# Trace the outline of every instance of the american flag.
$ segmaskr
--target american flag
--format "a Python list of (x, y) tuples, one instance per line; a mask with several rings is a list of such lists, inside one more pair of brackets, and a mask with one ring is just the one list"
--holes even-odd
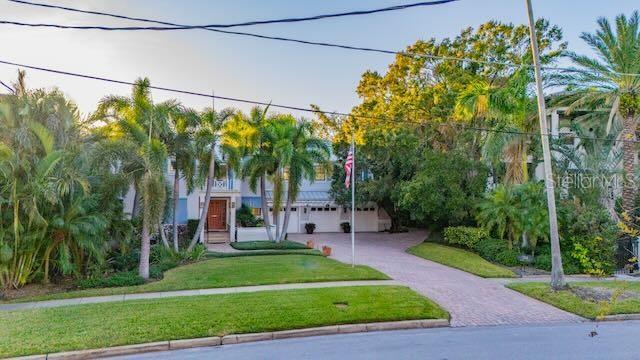
[(349, 188), (350, 184), (352, 167), (353, 167), (353, 144), (349, 149), (349, 151), (346, 158), (344, 166), (345, 172), (346, 173), (345, 184), (346, 188)]

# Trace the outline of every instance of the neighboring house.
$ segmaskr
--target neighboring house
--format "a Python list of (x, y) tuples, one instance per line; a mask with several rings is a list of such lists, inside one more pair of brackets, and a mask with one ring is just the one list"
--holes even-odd
[[(204, 204), (205, 194), (204, 186), (188, 194), (183, 180), (181, 178), (177, 217), (178, 223), (184, 224), (190, 219), (198, 220), (203, 206), (209, 206), (203, 239), (208, 242), (221, 242), (266, 239), (264, 228), (239, 228), (235, 221), (237, 209), (243, 204), (251, 208), (254, 215), (262, 218), (259, 190), (252, 192), (247, 182), (237, 177), (235, 173), (224, 164), (220, 164), (220, 174), (225, 174), (215, 179), (209, 204)], [(351, 222), (351, 213), (349, 208), (337, 205), (330, 195), (331, 176), (320, 165), (316, 169), (315, 181), (311, 182), (305, 180), (302, 185), (296, 202), (293, 203), (288, 229), (288, 233), (305, 233), (305, 223), (315, 223), (317, 232), (341, 232), (341, 222)], [(376, 232), (390, 228), (391, 220), (384, 210), (372, 203), (356, 209), (355, 228), (356, 232)], [(129, 191), (124, 200), (126, 213), (131, 213), (133, 206), (133, 191)], [(272, 184), (267, 184), (266, 193), (272, 221)], [(168, 182), (173, 180), (174, 170), (168, 164), (167, 175)], [(284, 215), (284, 205), (281, 220)]]

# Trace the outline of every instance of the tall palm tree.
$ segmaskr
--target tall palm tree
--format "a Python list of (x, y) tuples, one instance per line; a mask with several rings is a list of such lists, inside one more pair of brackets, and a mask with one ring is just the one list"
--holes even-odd
[[(198, 161), (201, 166), (198, 166), (199, 178), (205, 180), (205, 197), (198, 224), (194, 235), (188, 247), (189, 251), (193, 249), (199, 240), (206, 221), (215, 176), (216, 152), (219, 146), (221, 133), (226, 122), (232, 114), (232, 110), (226, 109), (220, 112), (216, 112), (214, 108), (208, 108), (203, 111), (199, 118), (199, 123), (195, 135), (195, 151)], [(233, 163), (233, 159), (237, 159), (237, 156), (231, 156), (231, 163)], [(234, 151), (230, 150), (226, 152), (233, 155)], [(227, 145), (222, 148), (228, 149)], [(208, 164), (208, 166), (201, 165)]]
[(302, 182), (305, 179), (311, 182), (315, 181), (315, 167), (320, 166), (327, 170), (330, 168), (329, 160), (330, 149), (326, 142), (315, 136), (313, 123), (303, 120), (295, 123), (295, 119), (292, 125), (294, 131), (290, 140), (291, 147), (290, 156), (286, 164), (289, 175), (287, 181), (287, 192), (284, 219), (278, 242), (284, 240), (288, 228), (291, 212), (291, 206), (297, 199)]
[(115, 166), (121, 168), (123, 172), (129, 176), (134, 185), (135, 190), (142, 202), (142, 221), (139, 275), (145, 279), (149, 279), (149, 266), (151, 231), (155, 228), (161, 219), (166, 198), (166, 191), (163, 168), (167, 158), (166, 146), (159, 139), (159, 134), (166, 134), (168, 126), (167, 117), (178, 104), (174, 101), (154, 105), (150, 93), (150, 82), (147, 78), (135, 81), (130, 98), (118, 96), (107, 96), (101, 100), (94, 117), (109, 122), (105, 130), (111, 141), (109, 148), (119, 161)]
[(456, 110), (457, 115), (465, 120), (481, 119), (482, 121), (491, 123), (499, 132), (490, 133), (486, 136), (483, 148), (483, 158), (495, 164), (506, 161), (505, 183), (510, 184), (519, 184), (529, 181), (528, 157), (531, 137), (518, 134), (533, 132), (537, 127), (535, 103), (529, 93), (528, 86), (532, 80), (531, 72), (527, 67), (516, 71), (507, 78), (501, 79), (488, 79), (480, 78), (470, 84), (460, 94), (457, 99)]
[(259, 185), (260, 188), (261, 208), (264, 222), (268, 238), (271, 242), (275, 240), (268, 211), (266, 192), (266, 182), (268, 174), (273, 174), (276, 170), (276, 163), (268, 147), (269, 145), (266, 132), (268, 120), (266, 115), (269, 107), (268, 106), (263, 109), (259, 107), (252, 108), (248, 117), (241, 113), (236, 113), (228, 129), (228, 139), (237, 143), (244, 149), (243, 154), (245, 160), (242, 166), (242, 175), (243, 179), (248, 179), (249, 186), (254, 193)]
[[(177, 224), (177, 210), (179, 201), (180, 187), (180, 179), (184, 178), (188, 193), (192, 192), (195, 184), (196, 160), (196, 150), (194, 142), (194, 137), (195, 127), (199, 120), (199, 116), (196, 111), (181, 106), (177, 106), (170, 109), (168, 118), (170, 123), (170, 126), (167, 133), (162, 135), (170, 156), (174, 173), (172, 193), (172, 227), (173, 231), (172, 238), (173, 249), (177, 252), (179, 250)], [(161, 236), (164, 232), (161, 229)]]
[[(621, 140), (628, 140), (635, 140), (640, 111), (640, 70), (640, 15), (636, 10), (630, 17), (620, 14), (615, 19), (615, 30), (606, 18), (598, 18), (598, 29), (594, 34), (584, 33), (580, 36), (596, 54), (596, 58), (569, 52), (570, 59), (579, 67), (579, 71), (563, 77), (569, 93), (565, 100), (571, 108), (610, 108), (610, 113), (607, 124), (607, 133), (611, 127), (613, 122), (620, 119), (622, 123)], [(634, 141), (624, 141), (623, 146), (623, 165), (624, 173), (622, 199), (622, 211), (631, 214), (634, 210), (637, 190), (635, 184), (637, 150)]]

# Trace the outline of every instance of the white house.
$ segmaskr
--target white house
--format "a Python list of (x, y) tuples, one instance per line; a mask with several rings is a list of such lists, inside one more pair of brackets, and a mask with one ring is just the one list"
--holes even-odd
[[(180, 180), (180, 190), (177, 214), (178, 223), (183, 224), (190, 219), (198, 219), (203, 206), (208, 206), (208, 212), (203, 239), (210, 243), (267, 239), (265, 228), (242, 228), (236, 224), (236, 210), (243, 204), (251, 208), (254, 215), (262, 217), (259, 187), (256, 192), (251, 191), (248, 183), (237, 177), (235, 173), (224, 164), (219, 164), (222, 176), (215, 179), (209, 204), (204, 204), (205, 194), (204, 186), (188, 194), (183, 179)], [(337, 205), (330, 195), (331, 177), (322, 167), (317, 166), (314, 182), (304, 181), (297, 199), (292, 205), (292, 210), (287, 233), (298, 233), (305, 232), (305, 223), (313, 223), (317, 226), (315, 232), (341, 232), (341, 222), (350, 222), (351, 213), (349, 208)], [(390, 228), (391, 220), (384, 210), (372, 203), (356, 209), (355, 228), (356, 232), (377, 232)], [(133, 203), (133, 194), (131, 190), (125, 198), (125, 212), (132, 213)], [(272, 221), (272, 184), (267, 184), (266, 193)], [(167, 177), (168, 181), (172, 181), (174, 174), (172, 167), (168, 164)]]

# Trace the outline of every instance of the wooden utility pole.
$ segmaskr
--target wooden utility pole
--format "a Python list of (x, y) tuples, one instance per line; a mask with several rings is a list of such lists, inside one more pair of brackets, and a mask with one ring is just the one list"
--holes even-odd
[(559, 240), (556, 210), (554, 184), (552, 173), (549, 139), (549, 134), (547, 128), (545, 99), (544, 98), (542, 83), (540, 62), (538, 46), (531, 0), (525, 0), (527, 8), (530, 32), (530, 36), (535, 74), (541, 138), (543, 153), (545, 184), (546, 189), (549, 218), (551, 251), (552, 260), (551, 283), (551, 287), (556, 290), (561, 289), (566, 287), (566, 282), (564, 276)]

